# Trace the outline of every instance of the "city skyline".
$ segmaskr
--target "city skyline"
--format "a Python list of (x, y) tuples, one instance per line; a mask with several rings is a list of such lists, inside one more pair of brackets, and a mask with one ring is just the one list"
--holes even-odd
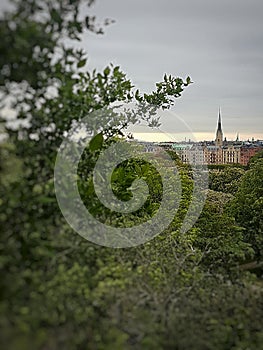
[[(146, 126), (136, 126), (130, 129), (135, 139), (142, 141), (155, 142), (185, 142), (192, 141), (196, 142), (201, 141), (214, 141), (216, 137), (216, 131), (218, 126), (218, 122), (219, 118), (221, 123), (224, 137), (228, 141), (235, 141), (237, 138), (241, 141), (263, 140), (263, 134), (259, 133), (249, 134), (251, 133), (240, 133), (237, 125), (236, 131), (225, 130), (224, 123), (224, 118), (222, 115), (222, 110), (220, 106), (219, 108), (218, 114), (214, 120), (214, 131), (206, 132), (196, 132), (187, 125), (189, 132), (171, 132), (172, 128), (166, 129), (161, 127), (157, 129), (151, 129)], [(175, 114), (176, 118), (173, 124), (178, 126), (178, 123), (175, 123), (181, 118)], [(161, 118), (167, 126), (172, 123), (168, 119), (168, 123), (165, 123), (165, 118)], [(144, 132), (139, 132), (141, 128)], [(170, 116), (167, 113), (166, 118)]]
[[(153, 142), (188, 142), (189, 140), (183, 133), (180, 138), (180, 134), (170, 134), (164, 133), (158, 132), (160, 133), (135, 133), (133, 134), (134, 138), (140, 141)], [(212, 133), (194, 133), (194, 139), (190, 138), (190, 141), (194, 141), (192, 142), (199, 141), (197, 142), (206, 141), (214, 141), (214, 134)], [(243, 136), (239, 134), (239, 140), (244, 142), (248, 141), (257, 140), (262, 140), (262, 138), (259, 134), (255, 136), (247, 134)], [(233, 143), (236, 139), (236, 134), (232, 134), (228, 133), (226, 137), (228, 141), (233, 141)]]
[(254, 140), (254, 138), (250, 141), (241, 141), (237, 133), (235, 141), (229, 141), (224, 135), (222, 125), (222, 121), (220, 109), (219, 109), (216, 132), (214, 140), (198, 142), (197, 140), (186, 140), (179, 142), (175, 140), (168, 142), (141, 142), (146, 153), (156, 153), (160, 152), (160, 147), (174, 151), (183, 163), (197, 165), (206, 165), (239, 164), (245, 166), (249, 164), (251, 158), (255, 156), (259, 152), (263, 150), (263, 140)]

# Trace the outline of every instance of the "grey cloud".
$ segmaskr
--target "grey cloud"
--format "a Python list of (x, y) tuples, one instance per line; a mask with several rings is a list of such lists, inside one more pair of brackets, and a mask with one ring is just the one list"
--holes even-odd
[(115, 19), (116, 23), (106, 28), (106, 34), (100, 37), (92, 34), (86, 34), (83, 38), (81, 45), (87, 50), (89, 59), (89, 67), (101, 69), (111, 62), (120, 65), (137, 87), (144, 91), (152, 90), (156, 82), (161, 80), (164, 73), (176, 75), (184, 77), (190, 75), (194, 81), (193, 85), (187, 88), (181, 99), (175, 104), (175, 111), (191, 125), (194, 131), (214, 131), (218, 108), (221, 104), (225, 130), (255, 133), (261, 132), (263, 139), (263, 28), (262, 24), (263, 4), (262, 0), (183, 0), (163, 0), (159, 1), (151, 0), (98, 0), (91, 11), (100, 19), (108, 17)]

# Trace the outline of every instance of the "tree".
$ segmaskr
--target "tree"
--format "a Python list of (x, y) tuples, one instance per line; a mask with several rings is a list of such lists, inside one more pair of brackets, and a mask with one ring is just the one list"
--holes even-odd
[(254, 250), (255, 250), (257, 259), (261, 260), (263, 252), (262, 248), (263, 238), (263, 159), (260, 157), (250, 164), (250, 168), (243, 177), (241, 184), (231, 204), (230, 209), (236, 220), (241, 226), (245, 228), (245, 233), (246, 241), (252, 244)]
[(238, 190), (240, 183), (241, 179), (245, 172), (244, 169), (236, 167), (225, 167), (222, 169), (214, 170), (210, 170), (209, 175), (209, 188), (212, 190), (227, 193), (233, 194)]
[[(0, 88), (3, 101), (8, 102), (17, 114), (16, 125), (5, 124), (9, 142), (21, 167), (21, 177), (1, 186), (0, 216), (2, 233), (1, 238), (1, 338), (5, 348), (16, 349), (56, 349), (61, 347), (71, 349), (112, 349), (123, 349), (126, 338), (125, 333), (117, 329), (107, 318), (107, 308), (116, 298), (116, 289), (128, 286), (129, 263), (116, 270), (116, 256), (110, 250), (96, 247), (72, 232), (71, 228), (66, 225), (55, 199), (53, 180), (54, 165), (57, 151), (66, 131), (76, 122), (81, 121), (82, 116), (118, 101), (124, 102), (137, 101), (151, 108), (169, 108), (191, 82), (189, 77), (186, 81), (165, 75), (164, 81), (156, 84), (156, 90), (149, 95), (134, 91), (132, 84), (118, 66), (109, 65), (101, 72), (85, 70), (86, 54), (82, 49), (74, 49), (64, 43), (66, 38), (78, 41), (86, 29), (101, 34), (101, 29), (96, 26), (95, 18), (88, 16), (82, 21), (79, 15), (81, 4), (91, 5), (94, 1), (62, 0), (57, 2), (34, 0), (20, 0), (15, 3), (14, 12), (6, 13), (0, 22), (2, 40), (0, 44), (1, 52), (0, 67), (1, 73)], [(103, 137), (109, 142), (112, 137), (119, 136), (130, 120), (126, 119), (117, 125), (111, 122)], [(154, 117), (146, 120), (152, 125), (159, 122)], [(8, 164), (6, 157), (1, 167), (6, 171)], [(87, 159), (91, 165), (96, 153)]]
[(225, 209), (226, 206), (232, 198), (232, 196), (227, 194), (215, 192), (210, 190), (208, 194), (207, 200), (202, 213), (197, 223), (197, 228), (199, 229), (199, 233), (196, 238), (195, 245), (201, 249), (204, 253), (203, 263), (207, 265), (208, 268), (214, 271), (224, 269), (232, 269), (235, 265), (245, 261), (249, 257), (253, 256), (253, 251), (247, 241), (245, 243), (243, 229), (237, 224), (232, 216)]

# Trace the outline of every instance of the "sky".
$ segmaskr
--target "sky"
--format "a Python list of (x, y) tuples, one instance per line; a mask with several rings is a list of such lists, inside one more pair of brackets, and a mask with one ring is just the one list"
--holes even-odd
[[(188, 87), (173, 108), (173, 112), (185, 121), (193, 131), (197, 139), (205, 139), (214, 138), (219, 106), (221, 111), (224, 135), (229, 139), (235, 139), (238, 132), (241, 139), (256, 138), (263, 139), (263, 0), (257, 0), (179, 0), (97, 0), (91, 11), (100, 19), (108, 17), (117, 22), (107, 28), (103, 37), (87, 33), (83, 38), (82, 43), (88, 53), (89, 67), (101, 69), (110, 62), (119, 65), (136, 86), (142, 91), (149, 92), (155, 88), (155, 83), (162, 80), (164, 73), (184, 78), (189, 75), (194, 83)], [(172, 134), (176, 126), (171, 119), (163, 121), (161, 129)]]
[[(165, 139), (164, 135), (176, 133), (177, 117), (182, 118), (192, 131), (197, 139), (214, 139), (220, 105), (224, 135), (229, 139), (235, 139), (237, 132), (243, 140), (250, 138), (263, 139), (263, 0), (158, 0), (97, 0), (92, 8), (83, 7), (82, 14), (93, 14), (101, 21), (106, 18), (115, 19), (115, 23), (105, 28), (105, 34), (101, 36), (86, 32), (79, 45), (87, 51), (89, 68), (103, 69), (110, 62), (121, 67), (133, 84), (143, 92), (151, 92), (155, 87), (155, 83), (162, 80), (165, 73), (184, 78), (189, 75), (194, 83), (190, 85), (176, 102), (172, 112), (175, 118), (164, 118), (160, 129), (162, 133), (161, 140)], [(0, 0), (3, 5), (9, 0)]]

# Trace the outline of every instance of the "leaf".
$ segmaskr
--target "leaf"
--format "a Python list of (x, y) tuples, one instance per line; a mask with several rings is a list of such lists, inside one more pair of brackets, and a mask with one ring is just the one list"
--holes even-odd
[(92, 152), (98, 150), (102, 148), (103, 141), (103, 137), (102, 133), (100, 133), (98, 134), (92, 138), (92, 139), (89, 144), (89, 147)]
[(118, 66), (116, 66), (113, 71), (114, 76), (117, 75), (118, 75), (120, 67)]
[(140, 96), (139, 91), (140, 90), (136, 90), (135, 95), (135, 99), (140, 102), (142, 102), (143, 98)]
[(83, 59), (79, 61), (77, 65), (78, 68), (80, 68), (84, 66), (85, 66), (87, 59)]
[(59, 12), (54, 9), (52, 9), (50, 14), (53, 21), (57, 23), (62, 23), (62, 19), (59, 13)]
[(108, 67), (107, 66), (104, 70), (104, 75), (107, 76), (110, 74), (110, 68)]
[(192, 83), (191, 78), (188, 76), (186, 80), (186, 82), (188, 85)]
[(38, 202), (41, 203), (45, 204), (46, 203), (52, 203), (56, 202), (56, 199), (54, 198), (49, 197), (45, 196), (42, 196), (38, 197)]

